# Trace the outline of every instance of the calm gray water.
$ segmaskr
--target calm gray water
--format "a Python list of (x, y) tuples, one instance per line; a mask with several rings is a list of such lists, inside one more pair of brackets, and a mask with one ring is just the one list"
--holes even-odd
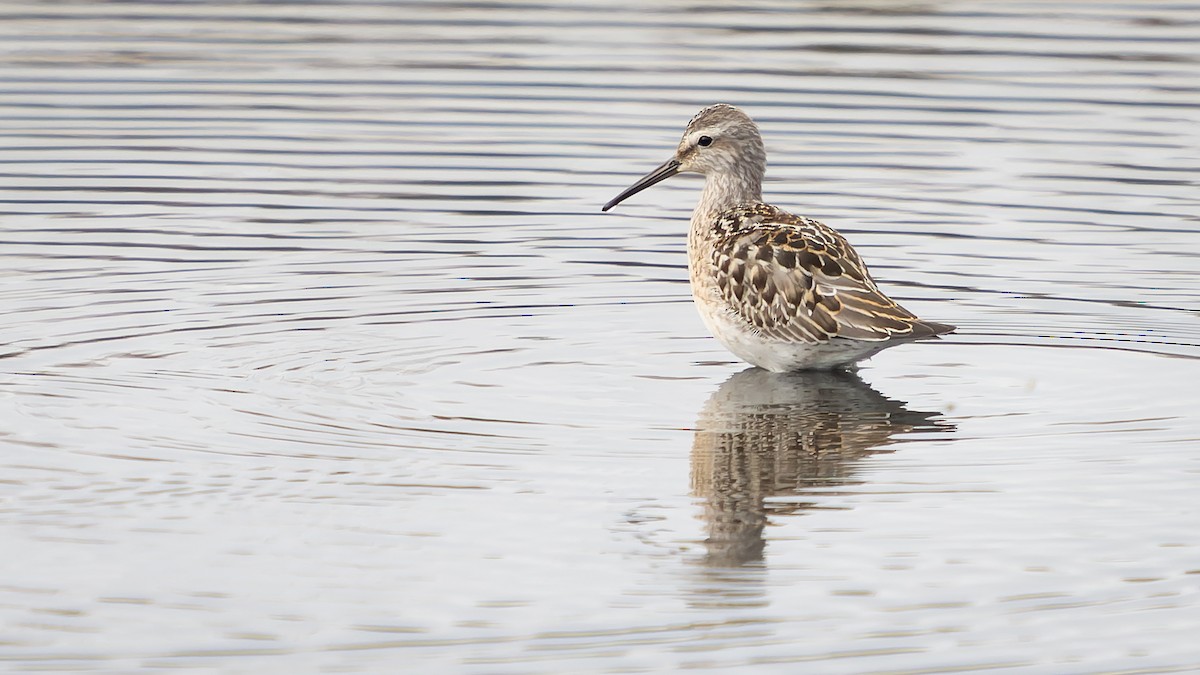
[[(846, 673), (1038, 672), (1186, 673), (1200, 670), (1200, 10), (1197, 2), (900, 0), (758, 2), (742, 9), (666, 0), (653, 3), (371, 3), (5, 2), (0, 9), (0, 672), (475, 673), (728, 671)], [(685, 228), (700, 182), (679, 177), (601, 215), (598, 207), (669, 154), (692, 113), (717, 100), (740, 105), (761, 123), (770, 155), (768, 199), (843, 229), (888, 291), (920, 315), (962, 327), (950, 338), (880, 353), (856, 375), (770, 375), (735, 362), (705, 331), (691, 306), (684, 263)]]

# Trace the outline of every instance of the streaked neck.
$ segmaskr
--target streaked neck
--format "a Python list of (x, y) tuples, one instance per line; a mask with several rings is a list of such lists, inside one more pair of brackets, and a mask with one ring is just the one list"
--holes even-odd
[(715, 172), (707, 174), (705, 185), (693, 216), (693, 222), (710, 222), (716, 214), (739, 204), (751, 202), (760, 202), (762, 198), (761, 190), (762, 176), (761, 171), (740, 171)]

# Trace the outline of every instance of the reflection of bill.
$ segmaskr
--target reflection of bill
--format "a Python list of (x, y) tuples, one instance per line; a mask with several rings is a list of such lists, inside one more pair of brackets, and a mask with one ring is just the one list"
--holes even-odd
[(705, 499), (704, 519), (707, 525), (705, 565), (717, 567), (735, 567), (763, 559), (763, 529), (769, 514), (795, 513), (812, 505), (794, 500), (767, 504), (768, 496), (802, 495), (808, 488), (846, 483), (855, 471), (855, 460), (877, 452), (894, 436), (912, 431), (952, 431), (954, 427), (934, 413), (913, 412), (871, 388), (855, 374), (844, 372), (771, 373), (754, 367), (733, 375), (712, 394), (699, 415), (692, 453), (692, 485), (695, 494)]

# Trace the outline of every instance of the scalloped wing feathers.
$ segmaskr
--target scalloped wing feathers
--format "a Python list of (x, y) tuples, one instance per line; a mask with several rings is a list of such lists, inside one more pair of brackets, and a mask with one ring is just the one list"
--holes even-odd
[(856, 252), (840, 234), (818, 221), (796, 216), (762, 203), (736, 207), (718, 214), (715, 224), (716, 236), (712, 252), (716, 283), (729, 307), (762, 335), (771, 339), (817, 344), (837, 337), (868, 341), (927, 338), (953, 329), (949, 326), (923, 321), (881, 292)]

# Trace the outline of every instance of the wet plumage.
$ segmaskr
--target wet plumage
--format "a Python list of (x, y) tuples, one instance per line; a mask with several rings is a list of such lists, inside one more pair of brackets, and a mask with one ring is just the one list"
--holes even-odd
[(774, 371), (835, 368), (850, 365), (894, 344), (939, 335), (953, 330), (952, 326), (922, 320), (886, 296), (877, 286), (858, 254), (840, 233), (818, 221), (794, 215), (761, 201), (761, 187), (766, 155), (757, 127), (749, 117), (732, 106), (721, 104), (703, 109), (689, 124), (674, 156), (606, 205), (605, 211), (629, 196), (682, 171), (705, 173), (706, 183), (692, 220), (688, 243), (690, 277), (694, 299), (706, 325), (729, 350), (750, 363)]

